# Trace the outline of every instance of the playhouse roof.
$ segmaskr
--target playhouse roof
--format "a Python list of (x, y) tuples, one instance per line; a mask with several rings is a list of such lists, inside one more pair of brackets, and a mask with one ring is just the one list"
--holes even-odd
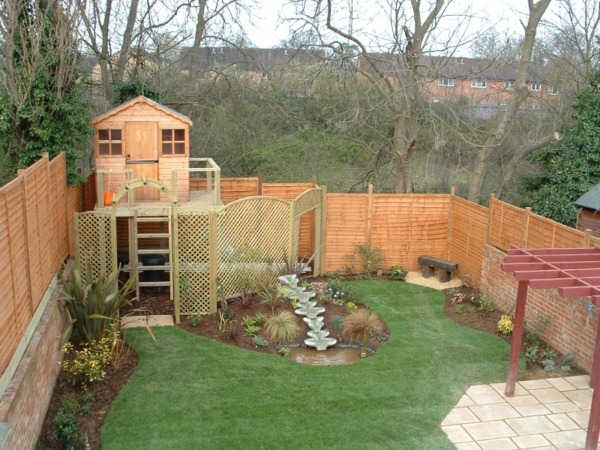
[(178, 112), (156, 102), (142, 95), (141, 95), (118, 106), (108, 111), (92, 120), (92, 124), (94, 125), (129, 108), (134, 105), (140, 103), (144, 103), (162, 112), (186, 123), (191, 126), (193, 123), (188, 117)]
[(596, 210), (600, 210), (600, 183), (591, 189), (574, 202), (574, 206), (581, 207)]

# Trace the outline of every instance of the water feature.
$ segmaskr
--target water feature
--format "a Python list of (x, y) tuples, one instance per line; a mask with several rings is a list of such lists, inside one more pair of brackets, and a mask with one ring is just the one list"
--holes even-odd
[(316, 348), (317, 351), (324, 351), (329, 347), (334, 346), (338, 341), (333, 338), (329, 338), (329, 331), (322, 330), (323, 324), (323, 318), (319, 316), (325, 312), (325, 308), (316, 306), (315, 302), (309, 300), (316, 295), (314, 292), (305, 292), (305, 287), (298, 287), (298, 277), (294, 274), (292, 275), (279, 276), (279, 280), (290, 288), (290, 292), (287, 297), (291, 299), (296, 299), (300, 302), (295, 312), (297, 315), (306, 316), (303, 319), (312, 330), (307, 333), (309, 338), (305, 340), (305, 345)]
[(338, 365), (349, 364), (362, 360), (360, 347), (341, 347), (329, 348), (325, 351), (320, 351), (314, 348), (292, 347), (289, 358), (297, 362), (309, 365)]

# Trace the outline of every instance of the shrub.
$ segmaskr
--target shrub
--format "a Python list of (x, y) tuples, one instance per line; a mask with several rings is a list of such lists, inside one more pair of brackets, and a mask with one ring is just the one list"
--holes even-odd
[[(67, 313), (70, 321), (69, 329), (65, 332), (65, 337), (71, 329), (87, 342), (98, 341), (105, 337), (111, 323), (120, 321), (119, 310), (126, 305), (130, 305), (132, 301), (128, 298), (135, 278), (131, 277), (119, 290), (118, 285), (119, 270), (114, 271), (107, 275), (101, 274), (96, 280), (86, 285), (79, 269), (72, 267), (66, 276), (62, 275), (61, 280), (65, 290), (57, 290), (64, 303), (64, 309)], [(93, 269), (91, 261), (88, 257), (85, 262), (85, 280), (93, 280)], [(131, 309), (129, 314), (146, 310), (143, 308)]]
[(381, 265), (385, 259), (385, 256), (382, 250), (378, 247), (372, 245), (370, 241), (365, 244), (355, 244), (356, 251), (361, 255), (362, 261), (362, 265), (365, 272), (365, 275), (369, 276), (377, 266)]
[(74, 385), (79, 385), (86, 390), (88, 384), (98, 381), (103, 380), (105, 375), (104, 368), (111, 360), (111, 343), (109, 338), (104, 338), (99, 341), (94, 341), (84, 344), (81, 350), (74, 350), (73, 345), (69, 342), (63, 345), (62, 350), (66, 357), (69, 353), (74, 352), (74, 359), (65, 358), (62, 362), (61, 366), (65, 372), (70, 383)]
[(189, 316), (189, 320), (192, 327), (197, 327), (200, 322), (202, 318), (201, 314), (199, 313), (190, 313)]
[(256, 347), (260, 347), (264, 348), (268, 347), (269, 343), (267, 340), (260, 336), (254, 336), (252, 339), (252, 344)]
[(285, 357), (287, 357), (291, 354), (291, 350), (290, 349), (286, 347), (281, 347), (283, 348), (279, 349), (278, 353)]
[(408, 271), (403, 268), (402, 266), (398, 265), (394, 265), (389, 267), (389, 276), (391, 280), (398, 281), (405, 281)]
[(348, 302), (346, 305), (346, 313), (349, 314), (350, 314), (358, 310), (358, 306), (356, 305), (352, 302)]
[(300, 333), (300, 326), (298, 325), (296, 316), (288, 311), (283, 311), (269, 318), (266, 323), (265, 333), (270, 340), (277, 343), (285, 343), (293, 341)]
[(486, 295), (482, 295), (479, 299), (479, 308), (480, 310), (485, 311), (494, 312), (495, 310), (494, 306), (490, 297)]
[(261, 304), (267, 304), (270, 308), (273, 313), (278, 303), (281, 303), (283, 299), (279, 295), (279, 291), (276, 286), (272, 284), (270, 285), (266, 285), (259, 281), (261, 287), (261, 291), (259, 294)]
[(370, 338), (383, 330), (383, 324), (378, 316), (372, 311), (365, 309), (360, 309), (351, 313), (344, 319), (343, 326), (343, 336), (350, 339), (362, 339), (363, 343), (363, 352), (365, 352), (367, 344)]
[(67, 449), (74, 449), (85, 443), (87, 440), (87, 436), (82, 434), (78, 430), (79, 420), (74, 413), (63, 408), (61, 408), (58, 412), (54, 419), (54, 433), (59, 442)]
[(332, 318), (331, 323), (334, 329), (338, 330), (338, 331), (343, 329), (344, 320), (343, 317), (339, 316), (337, 316)]
[(502, 315), (500, 320), (498, 323), (498, 331), (505, 335), (509, 335), (513, 332), (514, 324), (511, 317), (507, 315)]
[(263, 324), (267, 319), (267, 318), (266, 314), (262, 313), (257, 313), (254, 317), (254, 319), (255, 323), (259, 324)]

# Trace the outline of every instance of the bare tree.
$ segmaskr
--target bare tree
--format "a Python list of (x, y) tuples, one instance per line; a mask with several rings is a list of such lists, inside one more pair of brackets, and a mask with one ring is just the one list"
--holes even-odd
[(528, 0), (529, 14), (527, 25), (523, 24), (525, 36), (523, 42), (515, 83), (515, 88), (506, 106), (499, 114), (496, 125), (487, 137), (484, 143), (479, 146), (477, 158), (470, 184), (468, 199), (474, 202), (480, 201), (482, 187), (491, 154), (504, 140), (510, 132), (511, 126), (519, 109), (529, 95), (529, 89), (526, 83), (536, 35), (537, 27), (551, 0), (540, 0), (536, 3), (532, 0)]
[[(457, 47), (447, 43), (456, 41), (462, 27), (458, 24), (453, 32), (447, 32), (443, 39), (439, 37), (438, 28), (450, 2), (443, 0), (433, 0), (426, 3), (416, 0), (385, 0), (383, 6), (389, 25), (389, 32), (379, 31), (377, 36), (368, 36), (353, 25), (354, 14), (358, 12), (358, 8), (340, 13), (340, 3), (334, 0), (320, 1), (296, 0), (297, 22), (301, 24), (296, 31), (305, 31), (309, 28), (320, 37), (321, 45), (329, 49), (333, 59), (341, 60), (368, 82), (379, 93), (380, 105), (391, 115), (393, 128), (388, 138), (388, 143), (394, 160), (395, 192), (407, 192), (410, 186), (409, 173), (410, 158), (418, 147), (417, 137), (423, 113), (427, 81), (436, 78), (430, 58), (431, 54), (446, 55), (450, 53)], [(369, 51), (374, 44), (380, 44), (380, 52)], [(468, 20), (467, 13), (462, 20)]]

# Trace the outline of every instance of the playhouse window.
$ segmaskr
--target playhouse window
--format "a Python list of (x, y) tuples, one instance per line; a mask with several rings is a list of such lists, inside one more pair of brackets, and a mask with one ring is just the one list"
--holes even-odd
[(162, 129), (162, 155), (185, 155), (185, 129)]
[(120, 129), (116, 129), (112, 130), (98, 130), (99, 155), (122, 155), (122, 134)]

